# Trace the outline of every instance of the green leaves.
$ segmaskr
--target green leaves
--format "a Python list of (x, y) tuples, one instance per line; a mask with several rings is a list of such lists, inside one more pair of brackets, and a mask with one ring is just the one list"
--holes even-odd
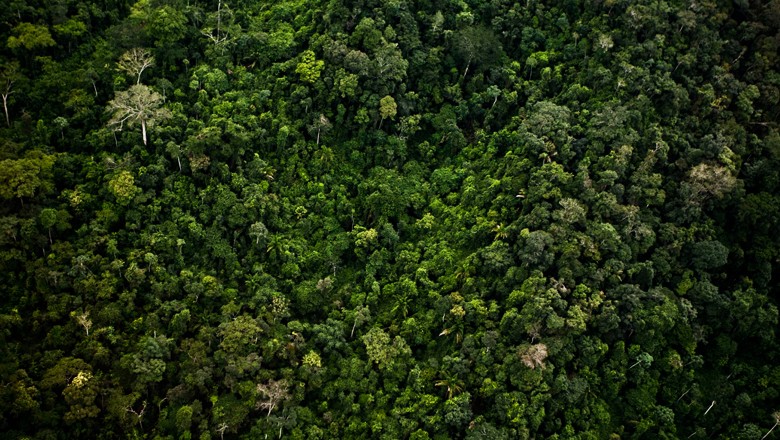
[(8, 199), (19, 198), (31, 198), (38, 194), (47, 192), (52, 187), (50, 182), (52, 169), (55, 162), (55, 156), (46, 154), (39, 150), (32, 150), (20, 159), (7, 159), (0, 161), (0, 198)]
[(0, 437), (74, 437), (223, 438), (611, 438), (759, 437), (770, 430), (780, 376), (778, 367), (776, 275), (780, 141), (774, 117), (780, 99), (772, 6), (705, 2), (694, 8), (668, 3), (551, 4), (382, 2), (233, 1), (135, 2), (124, 12), (86, 0), (78, 5), (53, 4), (41, 9), (12, 0), (0, 13), (6, 25), (0, 84), (5, 116), (0, 132), (0, 417)]
[(729, 249), (717, 240), (707, 240), (707, 241), (697, 242), (692, 245), (693, 262), (695, 267), (701, 269), (714, 269), (725, 265), (728, 259)]
[(464, 67), (462, 76), (465, 78), (472, 64), (476, 66), (480, 69), (485, 69), (498, 62), (503, 54), (502, 44), (492, 30), (483, 26), (470, 26), (455, 33), (452, 42), (454, 51), (465, 67)]
[(27, 50), (32, 50), (42, 48), (50, 47), (56, 44), (46, 26), (23, 22), (17, 25), (12, 29), (13, 35), (7, 38), (7, 48), (14, 49), (23, 48)]
[(133, 198), (141, 192), (141, 189), (134, 185), (135, 181), (133, 176), (129, 171), (123, 170), (113, 177), (108, 183), (108, 187), (117, 199), (118, 202), (122, 205), (127, 205), (131, 202)]
[(296, 67), (295, 72), (300, 75), (301, 81), (308, 83), (313, 83), (319, 78), (324, 66), (324, 61), (320, 60), (316, 60), (314, 52), (308, 49), (301, 54), (300, 61)]
[(397, 112), (397, 106), (395, 100), (390, 96), (386, 96), (380, 100), (379, 105), (379, 111), (380, 115), (383, 120), (387, 118), (394, 119)]
[(411, 351), (403, 338), (396, 336), (391, 340), (390, 336), (383, 330), (377, 327), (373, 327), (365, 334), (360, 338), (365, 346), (369, 360), (377, 365), (380, 370), (388, 369), (397, 362), (402, 361), (402, 358), (411, 355)]

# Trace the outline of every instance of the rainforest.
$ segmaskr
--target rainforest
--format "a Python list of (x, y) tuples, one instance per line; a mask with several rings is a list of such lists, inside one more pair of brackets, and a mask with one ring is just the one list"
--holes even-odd
[(780, 325), (780, 0), (7, 0), (0, 11), (0, 438), (12, 440), (107, 439), (189, 440), (262, 439), (596, 439), (780, 439)]

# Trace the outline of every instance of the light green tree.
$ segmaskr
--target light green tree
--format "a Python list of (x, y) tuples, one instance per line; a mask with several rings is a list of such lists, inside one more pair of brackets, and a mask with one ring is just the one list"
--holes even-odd
[(55, 156), (45, 154), (38, 150), (33, 150), (25, 154), (24, 158), (16, 160), (12, 159), (7, 159), (0, 161), (0, 198), (5, 199), (18, 198), (23, 201), (24, 197), (33, 197), (36, 193), (45, 192), (51, 189), (50, 174), (55, 161)]
[(70, 409), (64, 416), (65, 422), (72, 422), (87, 418), (96, 417), (101, 410), (96, 406), (95, 401), (99, 391), (98, 382), (89, 371), (80, 371), (70, 382), (63, 391), (66, 402), (70, 405)]
[(8, 37), (7, 43), (8, 49), (15, 49), (23, 47), (24, 49), (29, 50), (54, 46), (56, 44), (46, 26), (27, 23), (20, 23), (11, 30), (14, 35)]
[(388, 95), (380, 99), (379, 108), (381, 119), (379, 125), (380, 129), (383, 121), (387, 118), (393, 119), (397, 113), (397, 105), (393, 97)]
[(412, 354), (404, 339), (397, 335), (392, 341), (390, 337), (382, 328), (374, 327), (367, 332), (362, 338), (364, 344), (370, 361), (376, 364), (381, 369), (386, 369), (395, 363), (400, 356)]
[(295, 72), (300, 75), (301, 80), (308, 83), (314, 83), (319, 78), (324, 67), (324, 61), (320, 60), (316, 60), (314, 52), (310, 50), (306, 50), (301, 54), (301, 59), (296, 68)]
[(108, 184), (110, 190), (121, 204), (127, 204), (134, 196), (140, 192), (139, 188), (134, 185), (135, 181), (133, 176), (129, 171), (123, 170), (110, 180)]

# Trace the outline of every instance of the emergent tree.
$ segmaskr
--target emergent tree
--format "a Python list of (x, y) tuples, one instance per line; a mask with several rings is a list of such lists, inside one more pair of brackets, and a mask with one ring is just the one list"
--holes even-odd
[(126, 123), (129, 127), (136, 123), (140, 123), (142, 130), (143, 143), (147, 146), (147, 129), (152, 127), (153, 125), (170, 117), (171, 113), (166, 109), (161, 107), (163, 100), (162, 96), (144, 85), (136, 84), (126, 91), (116, 93), (115, 98), (108, 103), (107, 111), (113, 114), (108, 124), (111, 126), (117, 126), (116, 131), (121, 131)]

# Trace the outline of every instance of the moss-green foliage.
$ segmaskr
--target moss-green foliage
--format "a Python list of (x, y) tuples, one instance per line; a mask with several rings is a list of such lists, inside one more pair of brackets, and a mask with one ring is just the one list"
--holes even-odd
[(224, 1), (54, 2), (14, 0), (0, 10), (0, 311), (0, 438), (88, 438), (503, 439), (526, 438), (588, 439), (761, 438), (776, 423), (780, 406), (777, 263), (780, 256), (780, 87), (777, 2), (602, 2)]

